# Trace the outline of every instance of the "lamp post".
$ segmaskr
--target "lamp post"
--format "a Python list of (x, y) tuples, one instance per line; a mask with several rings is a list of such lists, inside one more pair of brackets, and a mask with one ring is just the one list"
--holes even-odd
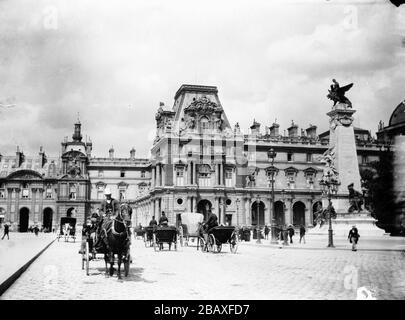
[(256, 202), (257, 206), (256, 205), (257, 222), (257, 232), (256, 230), (257, 239), (256, 243), (259, 244), (263, 243), (261, 241), (260, 223), (260, 199), (258, 195)]
[(270, 167), (271, 173), (271, 206), (270, 204), (271, 212), (271, 243), (277, 243), (276, 234), (275, 216), (274, 197), (274, 175), (275, 171), (274, 164), (274, 158), (275, 158), (277, 154), (274, 150), (273, 148), (270, 148), (267, 154), (271, 162), (271, 169)]
[(329, 236), (328, 243), (328, 247), (334, 248), (333, 240), (332, 217), (332, 204), (331, 197), (332, 199), (332, 194), (336, 194), (338, 190), (338, 187), (340, 184), (338, 180), (334, 178), (332, 174), (331, 174), (329, 170), (328, 172), (323, 178), (320, 182), (321, 188), (322, 186), (323, 193), (327, 195), (328, 201), (329, 226), (328, 232)]
[(237, 223), (235, 224), (239, 225), (239, 208), (240, 200), (238, 197), (236, 200), (236, 210), (237, 208), (236, 217), (236, 221)]

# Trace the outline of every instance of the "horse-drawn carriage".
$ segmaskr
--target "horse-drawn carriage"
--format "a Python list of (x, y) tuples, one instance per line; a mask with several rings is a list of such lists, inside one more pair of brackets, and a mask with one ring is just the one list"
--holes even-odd
[(69, 241), (69, 239), (73, 239), (73, 242), (75, 242), (76, 236), (76, 218), (68, 217), (61, 217), (60, 221), (60, 225), (58, 231), (57, 237), (58, 241), (63, 237), (65, 239), (65, 243)]
[(157, 227), (154, 229), (153, 236), (153, 246), (155, 251), (159, 250), (163, 250), (163, 244), (166, 243), (169, 245), (169, 250), (171, 250), (171, 245), (173, 244), (174, 245), (174, 249), (177, 250), (177, 237), (178, 231), (176, 227), (172, 226), (166, 226), (162, 227)]
[(206, 242), (203, 236), (199, 238), (199, 244), (202, 248), (202, 252), (221, 252), (223, 244), (229, 244), (231, 253), (236, 253), (238, 248), (238, 240), (237, 231), (234, 226), (218, 226), (209, 230), (207, 240)]
[(188, 212), (190, 213), (181, 213), (181, 220), (183, 228), (182, 227), (183, 231), (180, 235), (180, 242), (187, 246), (192, 242), (196, 242), (198, 249), (199, 242), (199, 238), (201, 235), (201, 228), (203, 220), (203, 215), (199, 213), (194, 213)]
[[(118, 279), (121, 279), (121, 263), (124, 263), (124, 275), (127, 277), (129, 273), (130, 265), (132, 261), (130, 253), (131, 232), (130, 231), (130, 217), (131, 213), (129, 206), (122, 205), (121, 210), (116, 217), (112, 218), (108, 215), (99, 221), (96, 222), (96, 227), (92, 229), (97, 231), (89, 234), (86, 238), (85, 248), (82, 251), (82, 269), (86, 271), (86, 275), (89, 275), (90, 260), (97, 260), (97, 254), (101, 254), (104, 256), (106, 273), (108, 276), (108, 270), (107, 263), (110, 262), (109, 275), (112, 276), (114, 272), (114, 256), (117, 255), (118, 271), (117, 269)], [(100, 241), (99, 237), (103, 237)]]

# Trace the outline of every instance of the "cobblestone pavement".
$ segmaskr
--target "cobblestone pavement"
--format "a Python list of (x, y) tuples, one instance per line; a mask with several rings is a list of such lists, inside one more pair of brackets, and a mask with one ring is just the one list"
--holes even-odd
[(7, 237), (0, 241), (0, 284), (4, 281), (19, 269), (43, 249), (52, 241), (55, 239), (56, 235), (47, 233), (48, 234), (40, 233), (36, 237), (34, 233), (20, 233), (11, 232), (9, 241)]
[(378, 299), (405, 299), (405, 254), (398, 251), (379, 251), (323, 250), (302, 249), (298, 250), (287, 250), (270, 247), (249, 245), (242, 242), (236, 255), (229, 252), (229, 247), (224, 247), (221, 253), (202, 253), (194, 247), (180, 247), (178, 251), (168, 251), (154, 252), (153, 248), (145, 248), (142, 240), (134, 240), (132, 247), (133, 260), (129, 276), (120, 281), (115, 276), (106, 279), (104, 272), (104, 261), (100, 259), (90, 263), (90, 275), (86, 276), (85, 271), (81, 269), (81, 255), (78, 254), (79, 244), (59, 242), (54, 242), (0, 299), (193, 299), (354, 299), (358, 296), (358, 288), (365, 287)]

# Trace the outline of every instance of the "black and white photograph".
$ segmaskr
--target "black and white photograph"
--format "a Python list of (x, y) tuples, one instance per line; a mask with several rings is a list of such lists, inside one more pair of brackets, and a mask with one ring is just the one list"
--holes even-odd
[(254, 300), (405, 300), (405, 0), (273, 0), (119, 0), (0, 0), (0, 300), (111, 300), (154, 301), (148, 315), (186, 317), (220, 315), (238, 318), (252, 314)]

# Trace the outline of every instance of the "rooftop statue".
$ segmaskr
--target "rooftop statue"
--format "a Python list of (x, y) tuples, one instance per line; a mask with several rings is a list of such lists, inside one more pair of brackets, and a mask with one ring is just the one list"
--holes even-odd
[(338, 82), (334, 79), (331, 81), (333, 82), (328, 91), (329, 91), (327, 98), (333, 101), (334, 103), (333, 107), (334, 106), (338, 103), (342, 103), (347, 104), (348, 108), (352, 108), (352, 104), (349, 99), (345, 96), (345, 93), (352, 88), (353, 84), (354, 83), (351, 83), (345, 86), (341, 87), (340, 86)]

